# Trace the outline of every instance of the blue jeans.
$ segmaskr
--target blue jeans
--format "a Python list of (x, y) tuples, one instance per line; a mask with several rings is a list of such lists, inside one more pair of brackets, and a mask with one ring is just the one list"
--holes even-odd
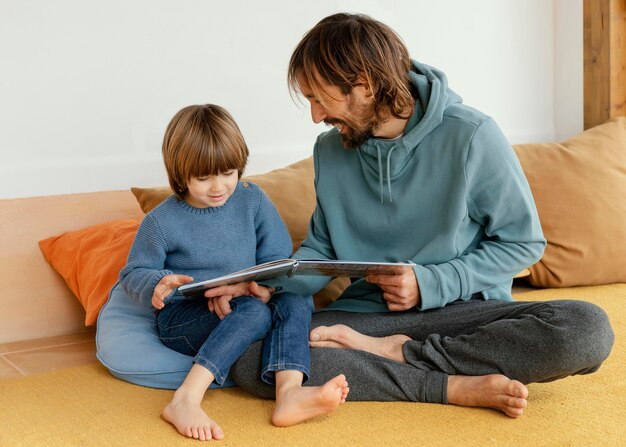
[(314, 308), (312, 298), (285, 292), (274, 295), (268, 304), (272, 318), (272, 327), (268, 334), (263, 341), (261, 379), (266, 383), (271, 385), (275, 383), (274, 375), (275, 371), (288, 370), (294, 370), (302, 372), (304, 376), (303, 382), (307, 381), (310, 376), (310, 365), (309, 332), (312, 313)]
[(310, 357), (308, 343), (308, 333), (313, 306), (311, 298), (287, 293), (281, 293), (274, 296), (267, 306), (255, 297), (239, 297), (230, 301), (232, 311), (222, 320), (214, 313), (209, 312), (206, 299), (183, 300), (170, 302), (157, 315), (157, 327), (162, 343), (171, 349), (187, 355), (194, 356), (194, 362), (204, 367), (214, 375), (216, 384), (222, 385), (226, 379), (232, 365), (252, 343), (265, 337), (262, 358), (262, 379), (269, 384), (273, 384), (274, 371), (283, 370), (297, 370), (303, 372), (306, 381), (310, 375)]
[(233, 364), (252, 343), (263, 338), (271, 327), (271, 313), (268, 307), (257, 298), (246, 296), (233, 299), (230, 303), (232, 311), (221, 321), (216, 314), (209, 312), (206, 299), (181, 300), (169, 303), (158, 313), (157, 320), (159, 336), (164, 345), (183, 354), (194, 356), (194, 362), (204, 367), (214, 375), (216, 384), (223, 385)]

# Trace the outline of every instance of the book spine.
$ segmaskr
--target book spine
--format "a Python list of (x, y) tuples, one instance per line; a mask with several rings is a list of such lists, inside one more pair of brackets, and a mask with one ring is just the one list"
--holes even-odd
[(299, 266), (300, 265), (298, 260), (293, 260), (292, 266), (291, 267), (287, 274), (288, 277), (291, 277), (295, 275)]

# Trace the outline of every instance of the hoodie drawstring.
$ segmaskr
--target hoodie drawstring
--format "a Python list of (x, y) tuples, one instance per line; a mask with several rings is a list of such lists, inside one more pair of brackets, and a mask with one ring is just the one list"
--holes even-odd
[(381, 203), (384, 203), (384, 198), (383, 194), (384, 194), (382, 170), (382, 166), (381, 153), (380, 147), (377, 146), (377, 158), (378, 164), (379, 182), (381, 199)]
[[(386, 162), (386, 176), (390, 202), (393, 202), (392, 196), (391, 185), (391, 165), (390, 167), (391, 160), (391, 156), (393, 152), (398, 146), (393, 146), (388, 152)], [(384, 203), (384, 192), (382, 166), (381, 152), (380, 147), (377, 147), (377, 158), (378, 164), (379, 182), (381, 199), (381, 203)]]
[[(398, 146), (393, 146), (389, 151), (387, 155), (387, 180), (389, 195), (390, 202), (393, 202), (391, 190), (391, 178), (390, 180), (391, 175), (390, 168), (391, 156), (393, 152), (397, 147)], [(382, 190), (381, 193), (382, 195)]]

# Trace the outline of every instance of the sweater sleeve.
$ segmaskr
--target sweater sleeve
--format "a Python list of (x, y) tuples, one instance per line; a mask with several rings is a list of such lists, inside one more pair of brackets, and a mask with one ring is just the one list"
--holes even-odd
[(281, 217), (272, 202), (263, 191), (259, 188), (260, 197), (259, 209), (255, 216), (255, 222), (257, 238), (256, 259), (256, 263), (259, 264), (279, 259), (289, 258), (292, 252), (292, 242), (288, 231)]
[(167, 245), (157, 221), (152, 215), (148, 214), (144, 218), (138, 230), (129, 253), (126, 265), (121, 271), (119, 278), (121, 286), (130, 298), (144, 308), (154, 309), (151, 302), (155, 287), (164, 276), (174, 272), (164, 268), (167, 250)]
[(546, 244), (530, 189), (520, 164), (511, 146), (493, 120), (487, 118), (477, 129), (470, 144), (465, 165), (465, 179), (469, 217), (481, 225), (484, 233), (482, 241), (473, 248), (467, 250), (454, 259), (435, 265), (418, 265), (414, 267), (420, 289), (422, 310), (444, 306), (448, 303), (461, 298), (469, 298), (472, 294), (484, 291), (494, 286), (511, 280), (513, 276), (540, 259)]

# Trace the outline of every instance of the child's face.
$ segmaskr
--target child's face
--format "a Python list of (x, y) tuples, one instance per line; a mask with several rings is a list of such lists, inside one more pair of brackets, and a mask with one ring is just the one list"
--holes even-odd
[(217, 207), (225, 204), (233, 193), (238, 183), (238, 170), (234, 169), (215, 175), (204, 177), (192, 177), (187, 184), (188, 191), (184, 199), (192, 206), (198, 208)]

